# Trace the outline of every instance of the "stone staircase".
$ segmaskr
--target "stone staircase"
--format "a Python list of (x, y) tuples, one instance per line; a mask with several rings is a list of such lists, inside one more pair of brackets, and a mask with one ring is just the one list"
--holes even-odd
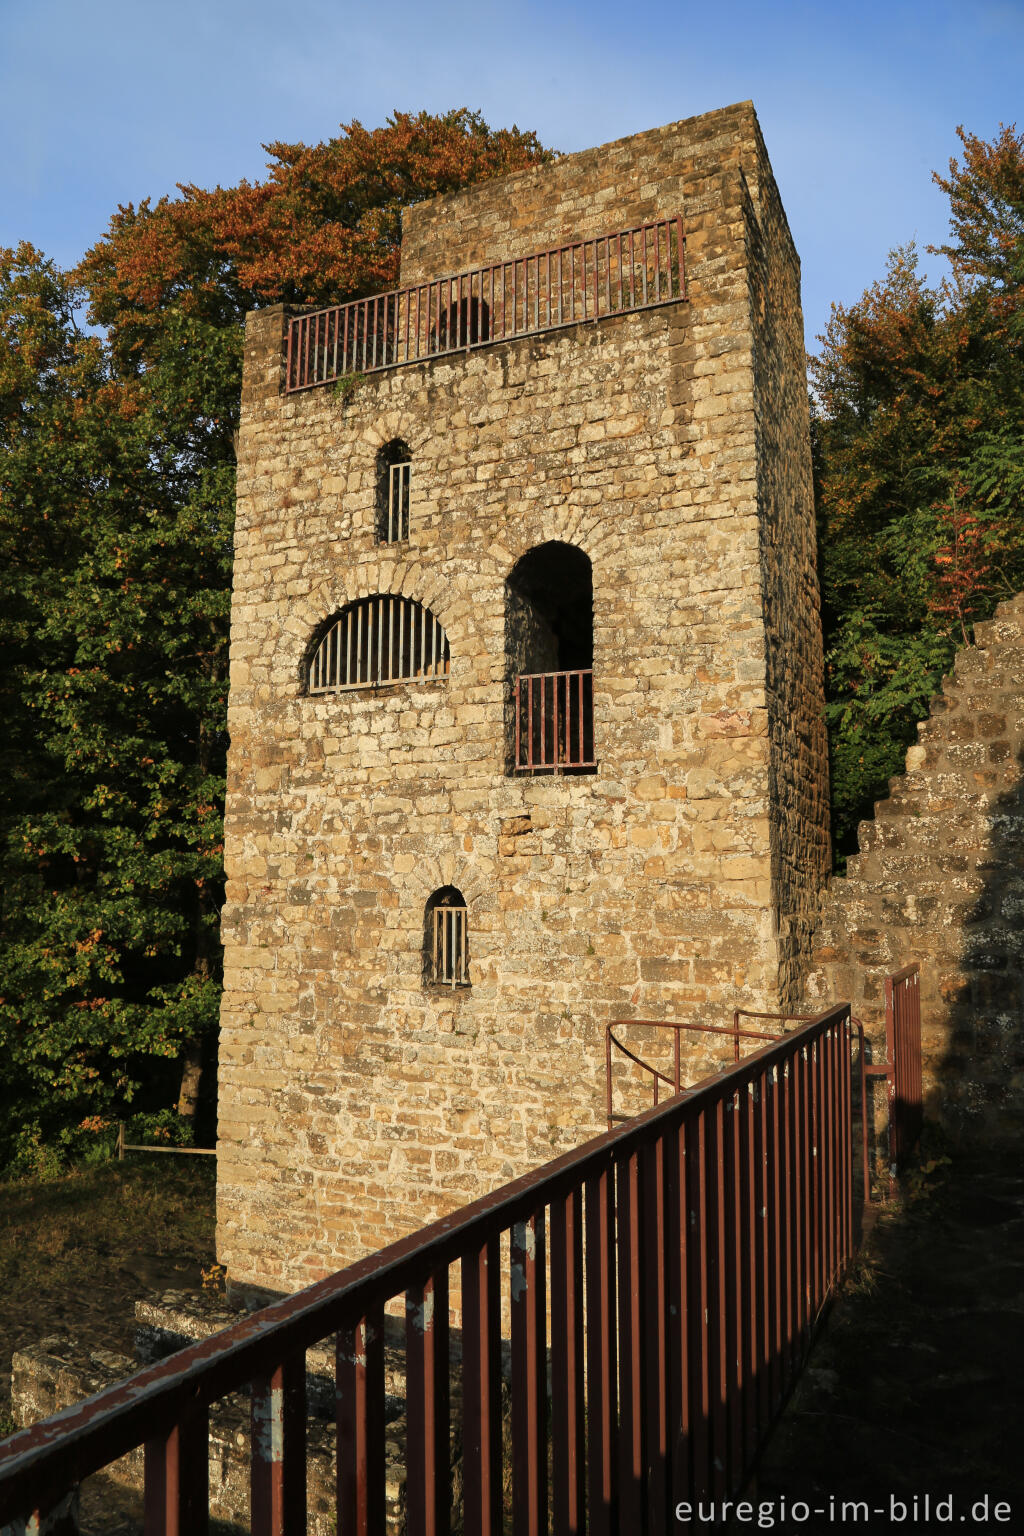
[(906, 756), (906, 773), (890, 781), (890, 795), (859, 828), (859, 853), (848, 861), (846, 878), (833, 878), (825, 895), (803, 994), (807, 1003), (851, 999), (871, 1038), (876, 1061), (884, 1058), (884, 976), (914, 960), (920, 962), (926, 1109), (960, 1137), (1008, 1140), (1020, 1130), (1024, 1115), (1024, 799), (1021, 768), (1024, 751), (1024, 593), (1000, 605), (993, 619), (976, 625), (974, 644), (960, 652)]

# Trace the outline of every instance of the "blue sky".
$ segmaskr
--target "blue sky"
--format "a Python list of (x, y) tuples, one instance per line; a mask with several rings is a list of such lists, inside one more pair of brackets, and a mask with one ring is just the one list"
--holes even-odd
[[(668, 0), (637, 7), (622, 0), (492, 3), (319, 0), (0, 0), (0, 245), (26, 238), (67, 265), (103, 232), (117, 204), (173, 192), (177, 181), (227, 185), (264, 174), (262, 143), (273, 140), (317, 142), (353, 116), (374, 127), (394, 109), (477, 107), (491, 124), (534, 128), (545, 143), (569, 152), (743, 99), (755, 102), (802, 261), (808, 338), (823, 328), (832, 299), (850, 303), (883, 269), (887, 249), (915, 237), (922, 247), (946, 236), (946, 202), (930, 178), (957, 151), (956, 124), (991, 138), (1001, 122), (1024, 122), (1024, 0), (863, 0), (863, 4)], [(942, 263), (925, 258), (925, 269), (937, 275)]]

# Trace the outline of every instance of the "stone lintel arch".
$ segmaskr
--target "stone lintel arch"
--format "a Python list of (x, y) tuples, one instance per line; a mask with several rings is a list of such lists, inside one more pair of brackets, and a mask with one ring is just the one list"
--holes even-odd
[(586, 509), (565, 504), (545, 509), (540, 517), (531, 525), (525, 518), (509, 528), (504, 543), (508, 553), (508, 565), (506, 577), (520, 560), (533, 549), (547, 543), (560, 543), (579, 549), (595, 565), (598, 547), (604, 542), (602, 526), (605, 520)]
[(495, 877), (470, 864), (462, 854), (448, 851), (440, 854), (427, 854), (419, 858), (414, 869), (403, 873), (391, 870), (389, 878), (392, 888), (401, 900), (399, 910), (403, 915), (403, 926), (409, 910), (416, 914), (417, 921), (421, 921), (423, 907), (434, 892), (446, 886), (454, 886), (461, 892), (470, 911), (483, 909), (496, 890)]
[(451, 647), (452, 663), (456, 667), (460, 643), (465, 640), (465, 627), (458, 612), (452, 612), (451, 594), (440, 575), (414, 561), (410, 568), (392, 559), (368, 562), (346, 573), (348, 578), (326, 577), (314, 583), (306, 595), (295, 600), (281, 633), (280, 640), (289, 674), (301, 679), (313, 638), (330, 620), (352, 604), (375, 595), (392, 595), (410, 598), (429, 611), (443, 628)]
[(418, 456), (432, 441), (433, 435), (430, 425), (424, 425), (421, 412), (414, 413), (406, 409), (392, 409), (384, 411), (363, 427), (356, 439), (356, 444), (366, 450), (368, 466), (375, 458), (377, 453), (390, 442), (397, 439), (405, 442), (414, 456)]

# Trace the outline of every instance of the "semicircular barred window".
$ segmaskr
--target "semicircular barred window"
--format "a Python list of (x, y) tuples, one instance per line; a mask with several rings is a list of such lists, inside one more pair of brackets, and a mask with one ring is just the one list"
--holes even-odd
[(320, 694), (351, 689), (391, 685), (406, 681), (427, 682), (447, 678), (450, 666), (450, 648), (444, 629), (429, 609), (412, 599), (388, 594), (376, 594), (347, 605), (316, 638), (307, 660), (305, 681), (309, 694)]

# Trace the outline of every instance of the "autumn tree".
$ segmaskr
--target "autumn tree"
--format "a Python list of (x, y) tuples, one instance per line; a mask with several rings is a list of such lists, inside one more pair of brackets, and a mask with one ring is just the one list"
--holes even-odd
[[(224, 781), (227, 629), (243, 318), (248, 309), (276, 301), (338, 302), (391, 285), (397, 277), (403, 205), (551, 157), (530, 133), (490, 129), (477, 114), (456, 111), (441, 115), (398, 113), (377, 131), (353, 122), (325, 145), (271, 145), (267, 180), (212, 192), (186, 185), (175, 198), (118, 209), (107, 233), (69, 276), (26, 245), (0, 259), (0, 637), (5, 652), (0, 827), (0, 1164), (29, 1166), (41, 1147), (67, 1143), (138, 1107), (194, 1110), (196, 1073), (215, 1036), (220, 980), (217, 922), (221, 891), (221, 824)], [(78, 324), (83, 302), (94, 332)]]
[(1024, 274), (1024, 138), (1005, 128), (991, 145), (959, 129), (964, 152), (937, 181), (950, 198), (952, 242), (941, 250), (950, 260), (951, 276), (934, 286), (923, 281), (912, 244), (893, 251), (885, 275), (852, 307), (835, 306), (819, 352), (810, 363), (835, 833), (840, 856), (855, 846), (857, 823), (886, 790), (957, 646), (970, 637), (972, 623), (1024, 584), (1024, 376), (1021, 366), (1021, 285)]

